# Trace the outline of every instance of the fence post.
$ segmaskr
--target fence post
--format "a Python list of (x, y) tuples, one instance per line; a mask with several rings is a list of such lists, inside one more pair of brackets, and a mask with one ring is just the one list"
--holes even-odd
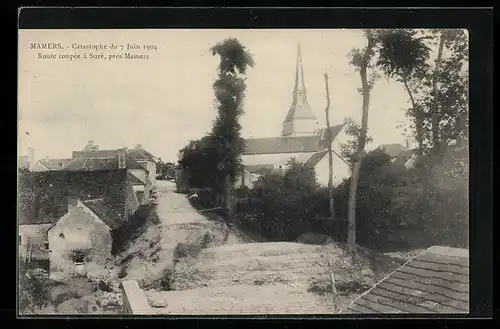
[[(333, 297), (336, 298), (337, 296), (337, 291), (335, 285), (335, 281), (334, 274), (332, 270), (332, 261), (330, 260), (328, 261), (329, 267), (329, 274), (332, 287), (332, 289)], [(337, 304), (334, 303), (334, 312), (335, 314), (338, 313), (338, 308)]]

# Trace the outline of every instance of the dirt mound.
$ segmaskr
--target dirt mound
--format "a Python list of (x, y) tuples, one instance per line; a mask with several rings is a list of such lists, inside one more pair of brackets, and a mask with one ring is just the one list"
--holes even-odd
[[(222, 246), (204, 250), (194, 259), (186, 259), (178, 263), (173, 274), (172, 283), (173, 290), (193, 289), (203, 287), (218, 287), (242, 285), (263, 285), (279, 283), (307, 290), (314, 281), (329, 280), (330, 271), (334, 273), (336, 282), (347, 282), (356, 281), (363, 285), (373, 285), (380, 276), (396, 268), (399, 264), (388, 257), (374, 258), (367, 254), (359, 253), (354, 260), (346, 254), (344, 250), (335, 244), (325, 246), (309, 245), (294, 243), (281, 242), (279, 243), (258, 243)], [(333, 266), (328, 266), (330, 261)]]

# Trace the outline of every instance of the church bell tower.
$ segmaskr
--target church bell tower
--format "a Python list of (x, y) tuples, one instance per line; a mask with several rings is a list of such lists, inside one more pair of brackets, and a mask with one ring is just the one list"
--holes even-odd
[(304, 79), (300, 43), (298, 45), (296, 67), (295, 84), (292, 97), (292, 104), (283, 123), (282, 136), (312, 136), (319, 128), (319, 123), (310, 106), (307, 99), (307, 92)]

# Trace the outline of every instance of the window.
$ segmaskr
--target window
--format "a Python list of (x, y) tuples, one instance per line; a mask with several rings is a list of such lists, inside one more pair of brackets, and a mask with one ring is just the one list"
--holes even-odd
[(43, 246), (44, 250), (49, 250), (49, 243), (48, 242), (44, 242)]
[(77, 250), (73, 252), (72, 259), (75, 264), (76, 265), (80, 265), (85, 263), (87, 259), (86, 254), (84, 251), (80, 250)]
[(19, 234), (18, 239), (18, 244), (21, 245), (22, 243), (22, 236), (23, 235)]
[(65, 237), (63, 233), (61, 233), (60, 232), (59, 237), (64, 239), (64, 237)]

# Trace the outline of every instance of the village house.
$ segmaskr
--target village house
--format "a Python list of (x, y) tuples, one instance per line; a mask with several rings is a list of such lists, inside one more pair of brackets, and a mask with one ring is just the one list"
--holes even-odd
[(39, 172), (44, 171), (59, 170), (63, 170), (66, 165), (72, 161), (72, 159), (58, 159), (44, 158), (46, 159), (37, 160), (34, 165), (31, 171)]
[(415, 151), (411, 149), (407, 146), (406, 147), (402, 145), (397, 143), (391, 144), (384, 144), (379, 146), (375, 149), (383, 152), (389, 156), (393, 164), (398, 165), (404, 166), (408, 169), (414, 168), (417, 157), (417, 155)]
[[(308, 102), (303, 70), (300, 48), (299, 44), (297, 59), (295, 82), (292, 104), (284, 120), (281, 136), (277, 137), (246, 139), (246, 147), (242, 155), (242, 161), (244, 168), (236, 183), (237, 186), (243, 186), (252, 187), (264, 169), (284, 169), (288, 161), (292, 158), (315, 170), (318, 183), (323, 186), (328, 185), (329, 175), (328, 144), (326, 128), (320, 128), (317, 118)], [(333, 159), (333, 181), (336, 186), (350, 175), (349, 164), (340, 156), (341, 144), (338, 140), (339, 134), (343, 133), (343, 125), (334, 125), (330, 127)]]
[(156, 164), (158, 163), (160, 159), (149, 152), (142, 147), (142, 144), (137, 144), (136, 147), (130, 149), (126, 149), (127, 152), (127, 156), (136, 161), (140, 164), (146, 169), (149, 174), (149, 179), (153, 187), (156, 186), (156, 180), (157, 168)]
[(18, 159), (18, 167), (27, 170), (31, 171), (40, 172), (54, 170), (62, 170), (72, 159), (63, 158), (59, 159), (48, 158), (37, 160), (35, 158), (34, 149), (30, 148), (27, 156), (20, 156)]
[(43, 267), (50, 269), (51, 276), (59, 273), (70, 274), (104, 265), (111, 256), (114, 234), (119, 229), (124, 226), (139, 207), (128, 172), (122, 168), (117, 170), (79, 172), (57, 171), (26, 173), (20, 175), (19, 216), (19, 254), (21, 261), (28, 263), (38, 263)]
[[(155, 178), (156, 172), (156, 164), (153, 160), (157, 159), (139, 146), (134, 149), (104, 150), (80, 151), (74, 151), (72, 155), (72, 160), (62, 169), (66, 171), (94, 171), (116, 169), (127, 169), (135, 192), (141, 205), (149, 203), (156, 182)], [(153, 174), (148, 170), (154, 170)]]

